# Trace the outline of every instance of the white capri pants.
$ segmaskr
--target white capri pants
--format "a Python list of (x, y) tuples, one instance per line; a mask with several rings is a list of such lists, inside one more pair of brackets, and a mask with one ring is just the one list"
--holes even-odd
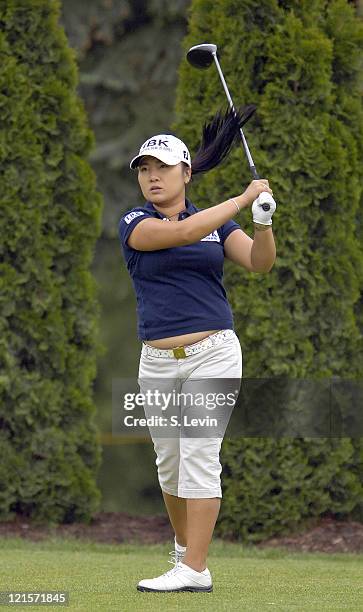
[[(219, 437), (190, 438), (181, 436), (177, 434), (173, 437), (155, 437), (149, 427), (154, 446), (159, 483), (162, 490), (171, 495), (186, 498), (222, 498), (221, 480), (220, 476), (222, 469), (219, 459), (219, 455), (223, 438)], [(140, 358), (138, 378), (140, 391), (145, 392), (147, 385), (143, 379), (154, 378), (165, 379), (172, 389), (176, 379), (181, 379), (181, 391), (188, 386), (188, 380), (209, 378), (242, 379), (242, 353), (239, 339), (232, 329), (228, 331), (233, 333), (221, 343), (184, 358), (166, 357), (156, 357), (145, 354), (145, 348), (143, 344)], [(145, 416), (148, 408), (144, 406)], [(212, 334), (209, 338), (213, 338), (217, 334)]]

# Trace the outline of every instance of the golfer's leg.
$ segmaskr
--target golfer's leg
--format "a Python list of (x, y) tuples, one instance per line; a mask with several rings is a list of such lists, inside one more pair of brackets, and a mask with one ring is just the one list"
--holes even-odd
[(177, 543), (182, 546), (187, 546), (187, 499), (165, 493), (167, 491), (162, 490), (163, 497), (170, 521), (175, 533)]
[[(183, 546), (186, 539), (186, 500), (178, 497), (178, 483), (180, 452), (179, 432), (177, 428), (168, 428), (169, 437), (165, 437), (165, 428), (149, 427), (156, 455), (156, 462), (159, 482), (170, 521), (175, 533), (177, 543)], [(141, 391), (145, 394), (153, 388), (160, 390), (167, 394), (177, 390), (179, 384), (176, 378), (178, 372), (175, 360), (161, 359), (149, 359), (142, 352), (140, 360), (139, 375), (138, 379)], [(171, 419), (170, 411), (155, 410), (155, 404), (151, 409), (145, 401), (144, 407), (145, 417), (151, 417), (156, 414), (160, 417)], [(180, 416), (177, 408), (177, 416)]]
[(179, 495), (186, 498), (187, 512), (187, 539), (188, 547), (183, 562), (197, 571), (203, 571), (207, 566), (207, 554), (220, 508), (222, 494), (220, 480), (220, 475), (222, 467), (219, 461), (219, 455), (222, 439), (180, 437), (180, 448)]
[(216, 521), (218, 516), (222, 499), (218, 498), (191, 499), (187, 499), (187, 513), (188, 519), (187, 534), (188, 548), (184, 558), (183, 562), (199, 572), (203, 571), (207, 566), (207, 558), (209, 545), (211, 541)]
[[(223, 438), (208, 438), (208, 433), (204, 432), (205, 437), (201, 438), (186, 437), (180, 436), (180, 451), (179, 494), (187, 499), (187, 536), (188, 548), (183, 562), (197, 571), (202, 571), (206, 568), (208, 550), (220, 509), (222, 494), (220, 476), (222, 469), (219, 458)], [(226, 377), (240, 379), (242, 375), (242, 354), (238, 338), (236, 336), (213, 351), (209, 351), (209, 355), (199, 355), (200, 363), (193, 363), (192, 375), (183, 386), (183, 391), (188, 391), (194, 387), (193, 378), (197, 379), (207, 377), (213, 379)], [(199, 388), (198, 382), (195, 389)]]

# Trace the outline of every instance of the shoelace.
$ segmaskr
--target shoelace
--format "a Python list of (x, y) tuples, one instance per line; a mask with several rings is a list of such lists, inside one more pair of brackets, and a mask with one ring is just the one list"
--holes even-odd
[[(179, 562), (176, 562), (176, 565), (171, 569), (164, 573), (162, 576), (170, 576), (176, 572), (176, 570), (180, 569), (180, 567)], [(168, 562), (173, 562), (171, 561), (170, 561)]]
[(168, 553), (171, 555), (171, 560), (168, 560), (168, 562), (173, 564), (176, 565), (180, 560), (181, 562), (185, 554), (184, 552), (179, 552), (175, 550)]

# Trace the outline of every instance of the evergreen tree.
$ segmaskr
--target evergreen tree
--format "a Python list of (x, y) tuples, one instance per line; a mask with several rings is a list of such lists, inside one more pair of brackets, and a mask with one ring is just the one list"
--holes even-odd
[[(361, 380), (363, 372), (363, 327), (362, 322), (363, 256), (362, 225), (363, 113), (361, 100), (363, 27), (355, 6), (345, 0), (322, 0), (306, 1), (192, 0), (189, 31), (183, 43), (184, 52), (197, 43), (213, 42), (217, 45), (223, 70), (236, 106), (256, 103), (257, 111), (244, 130), (260, 176), (269, 179), (278, 206), (273, 218), (273, 228), (277, 250), (277, 259), (271, 272), (265, 275), (250, 273), (227, 262), (225, 282), (235, 317), (235, 326), (242, 345), (244, 379), (286, 377), (290, 379), (328, 380), (332, 377)], [(271, 451), (271, 440), (245, 439), (231, 442), (226, 438), (222, 451), (225, 467), (225, 500), (219, 520), (219, 528), (238, 535), (242, 524), (259, 535), (283, 529), (302, 518), (333, 509), (343, 514), (357, 508), (362, 495), (360, 470), (362, 446), (359, 440), (333, 439), (317, 440), (275, 440)], [(225, 95), (214, 65), (207, 70), (197, 70), (183, 60), (180, 67), (176, 106), (177, 119), (172, 127), (188, 146), (192, 155), (198, 148), (201, 125), (226, 104)], [(242, 192), (252, 179), (243, 151), (240, 147), (234, 149), (228, 161), (192, 184), (190, 196), (197, 206), (211, 206)], [(298, 457), (304, 448), (307, 465), (301, 465), (300, 479), (294, 477), (294, 486), (283, 486), (290, 472), (282, 462), (286, 447)], [(313, 467), (317, 453), (323, 463), (319, 481), (324, 501), (317, 506), (311, 499), (316, 493)], [(282, 516), (269, 517), (272, 489), (285, 506)], [(253, 237), (251, 209), (244, 209), (239, 220), (244, 231)], [(255, 458), (265, 476), (263, 492), (256, 486), (260, 471), (247, 461), (249, 456)], [(291, 501), (298, 496), (305, 501), (291, 512)]]
[(63, 29), (59, 26), (60, 2), (45, 0), (11, 0), (0, 3), (0, 48), (1, 54), (0, 91), (0, 167), (1, 171), (0, 314), (0, 518), (5, 521), (18, 512), (35, 520), (57, 522), (89, 519), (98, 506), (100, 495), (94, 479), (101, 459), (94, 420), (95, 408), (92, 399), (92, 385), (96, 372), (96, 356), (101, 348), (98, 333), (99, 310), (96, 295), (96, 284), (89, 270), (101, 224), (102, 197), (96, 190), (95, 175), (86, 159), (95, 140), (88, 126), (83, 105), (76, 92), (78, 78), (74, 52), (70, 49)]

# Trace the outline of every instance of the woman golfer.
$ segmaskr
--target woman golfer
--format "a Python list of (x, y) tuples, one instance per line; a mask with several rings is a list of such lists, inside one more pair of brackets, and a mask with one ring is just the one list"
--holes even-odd
[[(246, 108), (234, 114), (228, 110), (223, 117), (218, 113), (208, 126), (204, 126), (202, 143), (192, 162), (186, 145), (172, 134), (160, 134), (147, 139), (129, 167), (138, 171), (138, 181), (146, 203), (124, 214), (119, 221), (119, 235), (127, 267), (132, 279), (137, 298), (138, 335), (142, 343), (138, 379), (141, 387), (156, 378), (163, 381), (163, 389), (173, 389), (178, 379), (180, 391), (189, 389), (196, 380), (209, 380), (215, 387), (217, 379), (242, 379), (242, 355), (239, 340), (234, 331), (233, 317), (222, 281), (224, 257), (251, 272), (269, 272), (275, 261), (276, 253), (271, 224), (276, 205), (272, 197), (269, 211), (265, 211), (257, 198), (263, 192), (272, 193), (267, 180), (253, 180), (244, 192), (204, 210), (199, 210), (186, 196), (185, 189), (193, 174), (204, 172), (218, 165), (226, 156), (239, 135), (239, 128), (247, 121)], [(174, 567), (159, 577), (141, 580), (136, 587), (140, 591), (168, 592), (175, 591), (212, 591), (212, 577), (206, 565), (208, 549), (220, 508), (221, 491), (219, 455), (222, 437), (209, 437), (205, 427), (202, 435), (173, 433), (168, 437), (154, 436), (150, 427), (155, 450), (159, 481), (170, 521), (175, 533), (173, 559)], [(233, 219), (251, 204), (255, 231), (252, 240)]]

